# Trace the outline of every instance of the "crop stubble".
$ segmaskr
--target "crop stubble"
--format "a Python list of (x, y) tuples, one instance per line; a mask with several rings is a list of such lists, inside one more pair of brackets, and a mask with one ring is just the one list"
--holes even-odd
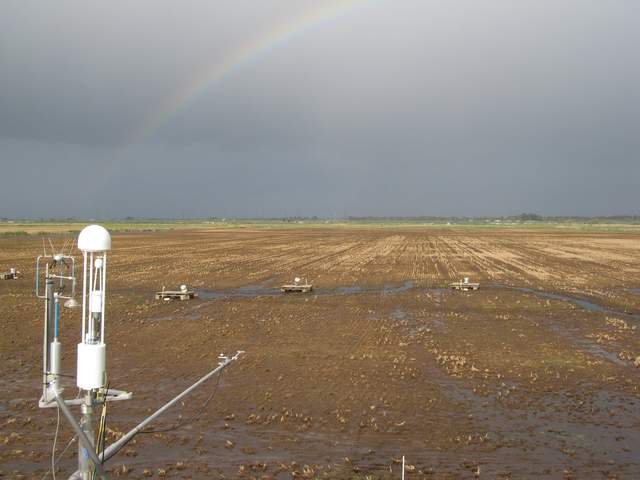
[[(399, 477), (398, 458), (407, 455), (409, 478), (633, 478), (640, 475), (638, 420), (638, 321), (623, 313), (640, 311), (637, 289), (640, 285), (640, 237), (633, 234), (594, 234), (516, 231), (323, 229), (223, 230), (115, 234), (109, 264), (108, 361), (111, 385), (135, 392), (133, 400), (110, 407), (111, 439), (215, 365), (217, 353), (245, 349), (247, 355), (224, 373), (212, 401), (198, 420), (170, 431), (142, 435), (107, 466), (115, 475), (184, 477), (311, 478)], [(47, 468), (56, 414), (37, 409), (41, 307), (32, 294), (33, 259), (41, 250), (40, 238), (0, 238), (0, 268), (15, 266), (25, 274), (21, 280), (0, 284), (2, 372), (0, 406), (0, 469), (6, 477), (38, 478)], [(168, 304), (152, 301), (153, 290), (182, 284), (223, 293), (252, 284), (251, 295), (221, 296)], [(607, 314), (582, 309), (569, 302), (545, 298), (505, 287), (527, 287), (587, 298), (621, 313)], [(77, 313), (63, 313), (64, 370), (73, 374), (79, 321)], [(161, 430), (191, 416), (214, 389), (214, 381), (154, 427)], [(271, 289), (296, 275), (306, 276), (315, 283), (318, 295), (289, 296), (271, 295)], [(438, 288), (465, 275), (483, 284), (480, 292), (464, 293)], [(73, 452), (67, 452), (59, 466), (68, 473), (74, 466)], [(59, 442), (63, 446), (72, 434), (64, 425)], [(410, 280), (410, 289), (391, 289)], [(338, 294), (336, 287), (355, 287)]]

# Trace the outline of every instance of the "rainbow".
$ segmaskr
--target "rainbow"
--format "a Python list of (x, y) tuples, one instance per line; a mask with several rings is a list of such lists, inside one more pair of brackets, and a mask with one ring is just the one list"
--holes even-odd
[(236, 69), (248, 63), (253, 59), (317, 25), (346, 13), (373, 0), (316, 0), (321, 5), (269, 30), (243, 44), (229, 55), (221, 60), (208, 65), (182, 84), (177, 90), (161, 102), (157, 108), (147, 115), (139, 127), (135, 129), (127, 144), (135, 144), (151, 136), (163, 125), (179, 112), (185, 109), (201, 95)]

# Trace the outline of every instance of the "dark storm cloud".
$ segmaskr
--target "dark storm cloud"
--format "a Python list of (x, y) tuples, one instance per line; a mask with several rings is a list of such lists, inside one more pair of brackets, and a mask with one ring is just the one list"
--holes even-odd
[(316, 1), (275, 0), (266, 2), (228, 1), (208, 2), (5, 2), (0, 20), (0, 152), (4, 175), (0, 216), (307, 215), (497, 215), (533, 211), (551, 215), (639, 213), (640, 139), (640, 66), (636, 59), (640, 35), (640, 9), (634, 1), (399, 1), (374, 0), (303, 29), (233, 69), (137, 144), (129, 140), (168, 98), (206, 66), (227, 61), (241, 45), (319, 5)]

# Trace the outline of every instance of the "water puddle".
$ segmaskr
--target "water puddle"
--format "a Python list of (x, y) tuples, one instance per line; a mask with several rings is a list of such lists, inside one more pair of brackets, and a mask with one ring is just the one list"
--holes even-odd
[[(414, 281), (405, 281), (402, 285), (386, 284), (381, 287), (377, 286), (365, 287), (357, 285), (340, 286), (333, 288), (315, 288), (309, 295), (316, 296), (350, 295), (365, 294), (396, 294), (406, 292), (414, 288)], [(263, 284), (256, 284), (225, 291), (221, 290), (198, 289), (196, 292), (200, 298), (207, 300), (211, 300), (227, 298), (255, 298), (265, 296), (273, 297), (283, 295), (279, 288)], [(431, 291), (439, 292), (445, 289), (437, 288), (431, 289), (427, 288), (420, 291), (426, 292)]]
[(413, 288), (415, 282), (411, 281), (405, 281), (402, 286), (398, 286), (385, 284), (382, 290), (382, 294), (389, 294), (400, 293), (405, 292)]
[(586, 352), (597, 357), (600, 357), (609, 361), (617, 365), (624, 366), (630, 366), (631, 364), (621, 359), (614, 353), (604, 349), (599, 345), (593, 342), (580, 338), (574, 338), (574, 342), (581, 348)]
[(228, 291), (220, 291), (201, 289), (195, 291), (199, 297), (205, 300), (211, 300), (227, 298), (254, 298), (266, 296), (272, 296), (281, 295), (280, 290), (257, 285), (252, 286), (247, 286)]
[(582, 351), (593, 356), (601, 358), (620, 366), (629, 366), (630, 364), (621, 359), (614, 353), (605, 349), (598, 344), (585, 338), (580, 337), (579, 335), (568, 331), (555, 324), (550, 324), (546, 321), (548, 329), (561, 337), (569, 341)]
[(632, 318), (636, 320), (640, 320), (640, 314), (635, 314), (621, 311), (594, 303), (585, 299), (564, 294), (555, 293), (524, 287), (519, 287), (499, 286), (502, 288), (507, 288), (535, 295), (541, 298), (556, 300), (572, 303), (577, 306), (583, 309), (594, 312), (620, 316), (627, 318)]
[(421, 337), (422, 333), (429, 332), (433, 329), (442, 333), (446, 333), (447, 329), (446, 325), (441, 317), (432, 318), (428, 317), (427, 318), (417, 319), (412, 315), (400, 307), (396, 307), (389, 315), (392, 319), (396, 321), (401, 325), (407, 329), (407, 338), (414, 340)]
[(378, 286), (369, 286), (365, 287), (357, 285), (345, 286), (341, 286), (334, 288), (314, 289), (313, 294), (320, 296), (343, 295), (370, 294), (394, 294), (406, 292), (414, 288), (414, 281), (405, 281), (402, 285), (384, 284), (382, 287)]
[(434, 327), (437, 330), (443, 333), (447, 333), (447, 328), (445, 323), (442, 317), (431, 318), (431, 323)]
[[(499, 288), (507, 288), (534, 295), (540, 298), (563, 301), (568, 302), (588, 311), (613, 315), (640, 320), (640, 315), (627, 313), (603, 306), (581, 298), (563, 294), (555, 293), (524, 287), (512, 287), (501, 285), (495, 285)], [(584, 338), (577, 334), (567, 330), (556, 324), (552, 324), (545, 320), (547, 328), (555, 333), (571, 342), (582, 351), (586, 353), (606, 360), (620, 366), (627, 366), (630, 364), (619, 358), (618, 355), (605, 349), (597, 343)]]
[[(517, 403), (505, 403), (492, 396), (478, 396), (467, 381), (450, 377), (435, 366), (426, 371), (429, 380), (437, 384), (444, 396), (467, 411), (489, 436), (492, 444), (498, 448), (490, 454), (498, 464), (507, 465), (520, 458), (523, 465), (530, 465), (534, 462), (540, 465), (551, 464), (561, 465), (567, 461), (567, 455), (573, 457), (583, 451), (598, 452), (590, 454), (604, 464), (610, 459), (619, 465), (633, 465), (637, 460), (634, 446), (640, 439), (640, 432), (636, 427), (636, 398), (604, 392), (559, 392), (551, 393), (536, 401), (526, 402), (521, 406)], [(610, 414), (611, 410), (617, 412), (613, 418)], [(516, 386), (506, 386), (509, 390)]]
[(429, 287), (427, 288), (419, 289), (420, 292), (428, 294), (433, 293), (437, 294), (436, 297), (437, 297), (437, 301), (440, 301), (442, 295), (451, 292), (452, 290), (448, 288), (444, 287)]
[(362, 293), (363, 292), (363, 288), (359, 286), (347, 286), (343, 287), (339, 287), (335, 289), (335, 293), (338, 295), (346, 295)]

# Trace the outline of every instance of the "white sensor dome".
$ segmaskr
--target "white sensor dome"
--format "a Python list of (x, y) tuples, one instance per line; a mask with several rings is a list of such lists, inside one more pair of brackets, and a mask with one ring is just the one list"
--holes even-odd
[(81, 251), (88, 252), (97, 252), (106, 251), (111, 249), (111, 238), (109, 232), (103, 227), (99, 225), (91, 225), (84, 228), (80, 233), (78, 237), (78, 247)]

